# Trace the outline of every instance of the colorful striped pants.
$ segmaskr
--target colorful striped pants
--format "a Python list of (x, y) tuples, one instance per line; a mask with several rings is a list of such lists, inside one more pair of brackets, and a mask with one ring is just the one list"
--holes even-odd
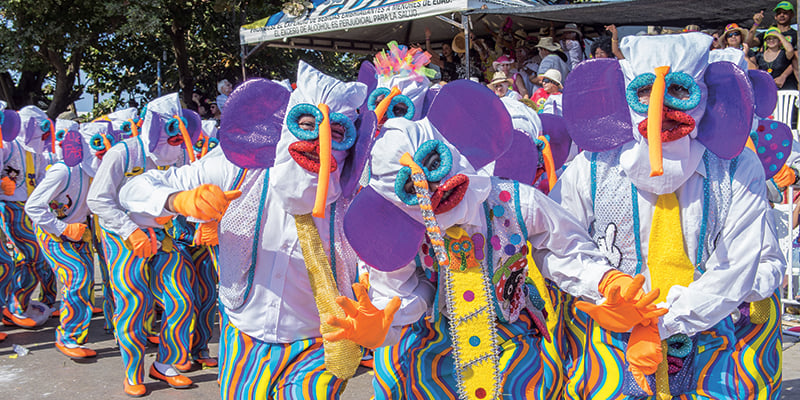
[(734, 355), (734, 360), (736, 365), (738, 392), (737, 400), (777, 400), (781, 398), (782, 384), (782, 349), (781, 326), (781, 302), (777, 292), (769, 299), (770, 305), (770, 313), (769, 320), (762, 324), (753, 324), (748, 317), (744, 316), (736, 322), (735, 327), (736, 343)]
[(345, 381), (336, 377), (324, 368), (324, 357), (321, 337), (296, 341), (292, 343), (279, 343), (275, 344), (263, 342), (249, 336), (229, 323), (222, 327), (221, 340), (225, 345), (219, 347), (226, 352), (220, 353), (221, 395), (222, 400), (241, 400), (296, 399), (300, 400), (337, 399), (344, 388)]
[(41, 283), (42, 302), (50, 307), (56, 302), (56, 283), (54, 274), (42, 257), (32, 223), (29, 218), (24, 212), (24, 202), (6, 202), (3, 214), (3, 228), (5, 233), (14, 243), (22, 254), (25, 260), (17, 262), (14, 268), (12, 282), (12, 301), (9, 301), (9, 308), (13, 313), (21, 314), (27, 309), (29, 301), (37, 283)]
[(56, 340), (63, 344), (84, 344), (92, 315), (91, 288), (94, 282), (94, 267), (91, 257), (88, 244), (84, 242), (73, 242), (56, 240), (37, 226), (36, 237), (44, 256), (61, 282), (62, 300), (60, 310), (60, 325), (56, 331)]
[(126, 377), (134, 384), (142, 384), (144, 377), (144, 353), (147, 343), (144, 325), (148, 310), (152, 310), (155, 294), (164, 305), (157, 361), (168, 364), (184, 363), (188, 361), (190, 336), (193, 313), (192, 307), (193, 297), (191, 291), (186, 289), (191, 287), (191, 267), (177, 248), (169, 253), (161, 250), (147, 260), (134, 256), (118, 235), (103, 230), (103, 247), (109, 261), (112, 285), (116, 307), (114, 315), (114, 328), (124, 364)]
[[(440, 318), (435, 322), (425, 319), (407, 327), (402, 339), (397, 345), (376, 351), (376, 378), (373, 382), (377, 399), (457, 399), (458, 395), (450, 335), (446, 319)], [(557, 383), (561, 380), (561, 370), (550, 366), (543, 355), (542, 339), (529, 316), (523, 312), (518, 321), (508, 324), (497, 324), (498, 339), (500, 346), (500, 367), (503, 378), (502, 391), (503, 398), (518, 399), (545, 399), (554, 398), (552, 393), (558, 393)], [(388, 370), (400, 366), (397, 371)]]
[[(574, 298), (569, 298), (570, 305), (564, 307), (570, 345), (569, 357), (566, 363), (567, 379), (565, 399), (655, 399), (655, 396), (629, 396), (625, 394), (639, 387), (630, 379), (623, 379), (626, 370), (625, 351), (627, 347), (628, 334), (615, 333), (604, 330), (583, 312), (574, 307)], [(684, 382), (689, 389), (673, 395), (675, 399), (737, 399), (736, 388), (736, 370), (733, 360), (735, 341), (733, 321), (728, 317), (710, 329), (696, 335), (694, 346), (694, 356), (692, 364), (686, 363), (684, 369), (691, 364), (694, 373)], [(670, 378), (671, 389), (675, 390), (674, 383)]]
[(214, 268), (212, 254), (206, 246), (186, 248), (190, 252), (193, 266), (193, 273), (192, 288), (195, 300), (194, 307), (196, 320), (192, 337), (191, 355), (195, 358), (208, 357), (208, 343), (212, 338), (217, 299), (217, 275)]

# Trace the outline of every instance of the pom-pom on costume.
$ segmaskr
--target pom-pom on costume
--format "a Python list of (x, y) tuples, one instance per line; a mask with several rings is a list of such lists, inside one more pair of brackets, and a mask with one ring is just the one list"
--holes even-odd
[[(660, 398), (683, 396), (694, 398), (748, 398), (740, 390), (752, 378), (740, 377), (733, 360), (736, 340), (731, 315), (742, 302), (768, 298), (782, 280), (784, 265), (767, 212), (763, 171), (755, 154), (743, 150), (754, 117), (754, 91), (747, 73), (730, 62), (708, 63), (709, 36), (697, 33), (651, 37), (625, 37), (620, 44), (626, 60), (591, 60), (581, 64), (568, 76), (564, 93), (564, 116), (572, 139), (586, 152), (574, 159), (550, 194), (578, 219), (616, 269), (628, 273), (642, 273), (648, 277), (646, 286), (660, 289), (660, 299), (669, 311), (662, 317), (634, 326), (630, 334), (609, 333), (603, 321), (568, 307), (569, 332), (574, 341), (568, 372), (567, 398), (643, 398), (653, 393)], [(779, 363), (778, 355), (766, 357), (765, 363)]]
[(193, 111), (181, 109), (177, 94), (169, 94), (148, 103), (140, 135), (122, 141), (105, 152), (89, 191), (87, 202), (92, 212), (97, 215), (102, 231), (103, 248), (110, 267), (112, 285), (116, 306), (114, 321), (116, 334), (125, 367), (125, 390), (129, 393), (144, 393), (144, 352), (147, 341), (144, 329), (145, 318), (152, 308), (155, 296), (164, 306), (166, 319), (162, 321), (159, 348), (156, 364), (150, 369), (150, 376), (167, 382), (174, 387), (188, 387), (192, 381), (180, 375), (170, 377), (156, 367), (160, 364), (183, 364), (188, 361), (190, 328), (193, 317), (191, 282), (191, 267), (182, 253), (173, 244), (160, 222), (151, 217), (126, 210), (118, 201), (120, 190), (128, 180), (148, 170), (166, 169), (171, 166), (180, 166), (188, 162), (186, 151), (191, 148), (200, 131), (200, 118)]
[(16, 262), (14, 272), (12, 294), (5, 317), (20, 326), (30, 328), (38, 324), (26, 315), (31, 295), (37, 283), (41, 284), (44, 305), (51, 307), (56, 301), (56, 281), (51, 269), (41, 255), (30, 219), (24, 212), (24, 204), (30, 194), (44, 175), (47, 162), (45, 157), (44, 140), (54, 135), (55, 125), (43, 111), (34, 106), (22, 107), (19, 113), (21, 127), (20, 134), (12, 141), (3, 144), (3, 167), (0, 177), (4, 182), (13, 182), (8, 191), (4, 189), (0, 199), (4, 201), (3, 228), (7, 236), (12, 240), (23, 259)]
[[(337, 306), (334, 299), (339, 293), (353, 299), (352, 284), (357, 280), (356, 257), (343, 235), (341, 222), (366, 161), (376, 123), (374, 114), (362, 107), (367, 95), (365, 84), (341, 82), (300, 61), (296, 90), (290, 94), (281, 84), (262, 79), (246, 80), (228, 98), (219, 133), (221, 151), (210, 152), (193, 165), (164, 173), (150, 172), (132, 181), (120, 197), (130, 208), (154, 215), (170, 215), (163, 206), (172, 193), (183, 190), (174, 196), (175, 211), (219, 221), (219, 235), (220, 302), (224, 307), (220, 351), (221, 394), (223, 399), (249, 399), (259, 396), (282, 398), (337, 399), (345, 381), (355, 370), (361, 357), (361, 349), (351, 343), (342, 354), (320, 337), (320, 331), (331, 330), (320, 321)], [(197, 202), (183, 200), (189, 193), (206, 192), (217, 206), (207, 214)], [(241, 190), (241, 198), (235, 199), (235, 190)]]
[(45, 176), (33, 191), (26, 202), (25, 211), (35, 226), (37, 241), (45, 258), (61, 281), (62, 293), (60, 324), (56, 331), (56, 347), (71, 359), (93, 357), (97, 354), (84, 346), (92, 313), (92, 287), (94, 283), (94, 271), (90, 248), (91, 244), (91, 232), (88, 228), (87, 219), (90, 213), (86, 200), (91, 178), (95, 173), (98, 161), (91, 147), (91, 138), (111, 136), (111, 124), (105, 122), (85, 123), (78, 133), (77, 126), (57, 130), (57, 141), (64, 159), (49, 167)]
[[(377, 307), (389, 306), (394, 295), (403, 301), (390, 330), (380, 337), (386, 346), (397, 343), (402, 326), (412, 324), (410, 336), (419, 341), (409, 348), (404, 391), (409, 398), (552, 398), (558, 395), (561, 369), (543, 358), (541, 341), (548, 336), (542, 312), (543, 304), (534, 286), (526, 284), (529, 251), (544, 274), (572, 293), (600, 300), (597, 284), (611, 268), (577, 222), (543, 194), (524, 184), (475, 173), (504, 154), (512, 144), (512, 121), (498, 97), (482, 85), (468, 81), (454, 81), (443, 87), (430, 107), (428, 117), (416, 122), (400, 119), (388, 120), (372, 150), (370, 184), (357, 194), (344, 219), (345, 234), (360, 258), (370, 265), (370, 294)], [(426, 312), (432, 320), (416, 323)], [(444, 245), (438, 245), (439, 231)]]

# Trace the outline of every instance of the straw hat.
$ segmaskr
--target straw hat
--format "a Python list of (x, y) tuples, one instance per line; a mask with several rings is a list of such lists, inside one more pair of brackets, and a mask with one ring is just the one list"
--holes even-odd
[(510, 85), (513, 85), (513, 80), (507, 77), (505, 73), (501, 71), (497, 71), (499, 72), (495, 72), (492, 79), (487, 86), (491, 87), (499, 83), (506, 82)]
[(562, 78), (561, 74), (558, 70), (554, 69), (550, 69), (540, 76), (543, 78), (546, 78), (554, 82), (561, 88), (563, 88), (563, 86), (561, 82)]
[(466, 46), (465, 35), (463, 31), (457, 34), (452, 40), (451, 47), (454, 52), (462, 54), (466, 52)]
[(723, 35), (727, 40), (727, 35), (732, 32), (737, 31), (739, 32), (742, 38), (743, 43), (748, 33), (749, 32), (745, 29), (740, 27), (735, 23), (731, 23), (726, 26)]
[(559, 43), (554, 43), (552, 37), (542, 37), (539, 42), (535, 47), (538, 48), (543, 48), (552, 52), (561, 51), (561, 47)]

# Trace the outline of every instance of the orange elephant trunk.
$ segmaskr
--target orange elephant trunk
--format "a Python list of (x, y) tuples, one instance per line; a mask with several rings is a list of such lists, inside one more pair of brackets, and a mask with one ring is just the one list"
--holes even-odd
[(375, 108), (375, 112), (378, 122), (382, 121), (384, 117), (393, 98), (402, 93), (398, 87), (394, 86), (391, 90), (389, 94), (384, 97)]
[(551, 147), (549, 142), (545, 136), (539, 136), (539, 139), (543, 141), (545, 145), (542, 151), (543, 158), (544, 162), (545, 172), (547, 173), (549, 190), (552, 190), (557, 180), (552, 152)]
[(331, 169), (332, 143), (329, 113), (329, 109), (326, 104), (322, 103), (317, 106), (323, 115), (323, 119), (319, 127), (319, 155), (320, 163), (318, 175), (318, 180), (315, 203), (312, 212), (313, 216), (319, 218), (325, 218), (326, 205)]
[(190, 162), (195, 162), (196, 158), (194, 153), (193, 144), (187, 129), (185, 125), (180, 117), (176, 115), (177, 120), (179, 125), (179, 127), (187, 152), (189, 156)]
[(51, 148), (51, 153), (55, 155), (56, 153), (56, 145), (55, 126), (55, 122), (51, 121), (50, 125), (49, 123), (50, 128)]
[(664, 95), (666, 87), (665, 82), (665, 77), (671, 68), (668, 65), (655, 68), (656, 78), (652, 86), (649, 100), (647, 126), (647, 137), (649, 145), (649, 156), (651, 167), (651, 171), (650, 176), (659, 176), (663, 175), (662, 140), (661, 136), (664, 101)]

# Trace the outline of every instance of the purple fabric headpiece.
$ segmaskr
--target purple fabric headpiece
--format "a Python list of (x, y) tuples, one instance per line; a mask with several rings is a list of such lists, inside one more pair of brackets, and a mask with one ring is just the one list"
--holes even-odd
[(2, 128), (2, 140), (8, 142), (12, 141), (16, 138), (19, 133), (21, 125), (21, 120), (18, 113), (13, 110), (3, 110), (3, 119), (1, 124)]
[(82, 162), (84, 154), (83, 153), (83, 142), (81, 134), (75, 131), (67, 131), (63, 139), (60, 143), (62, 150), (64, 163), (68, 166), (71, 167), (78, 165)]
[(232, 92), (225, 105), (226, 115), (236, 117), (223, 119), (218, 134), (220, 145), (227, 159), (239, 167), (255, 169), (269, 168), (274, 164), (276, 147), (280, 138), (286, 108), (289, 100), (290, 92), (279, 84), (266, 79), (258, 78), (245, 81)]
[(539, 150), (535, 143), (526, 132), (515, 129), (512, 136), (512, 144), (509, 150), (496, 160), (493, 175), (498, 177), (515, 180), (529, 185), (533, 185), (536, 175), (539, 156)]
[(358, 75), (357, 81), (363, 83), (367, 86), (367, 93), (370, 94), (377, 88), (378, 81), (377, 78), (377, 71), (373, 63), (368, 60), (364, 60), (361, 64)]
[(371, 149), (375, 139), (374, 135), (377, 125), (377, 117), (374, 112), (369, 110), (366, 103), (359, 110), (360, 118), (356, 121), (357, 137), (356, 142), (350, 150), (342, 170), (341, 179), (342, 196), (348, 199), (352, 198), (358, 190), (359, 186), (359, 181), (362, 175), (369, 157)]
[[(511, 118), (499, 98), (483, 85), (465, 80), (450, 82), (442, 88), (429, 108), (428, 119), (433, 126), (476, 170), (498, 159), (510, 148), (515, 137)], [(350, 244), (362, 260), (378, 270), (391, 271), (401, 268), (413, 260), (425, 238), (425, 226), (414, 219), (369, 186), (357, 193), (344, 218), (344, 232)], [(530, 147), (536, 149), (529, 137), (523, 134)], [(518, 135), (521, 145), (525, 143)]]
[(572, 140), (569, 135), (564, 118), (553, 114), (539, 114), (542, 126), (542, 134), (548, 135), (555, 168), (558, 169), (562, 167), (566, 161), (572, 145)]
[[(563, 96), (565, 121), (570, 135), (581, 150), (597, 152), (610, 150), (634, 139), (631, 119), (627, 101), (625, 80), (618, 60), (596, 59), (581, 63), (567, 77)], [(697, 122), (697, 140), (719, 157), (729, 159), (739, 154), (743, 148), (749, 133), (755, 105), (753, 89), (746, 73), (730, 62), (722, 61), (708, 64), (704, 76), (704, 82), (708, 89), (705, 111), (701, 120)]]

